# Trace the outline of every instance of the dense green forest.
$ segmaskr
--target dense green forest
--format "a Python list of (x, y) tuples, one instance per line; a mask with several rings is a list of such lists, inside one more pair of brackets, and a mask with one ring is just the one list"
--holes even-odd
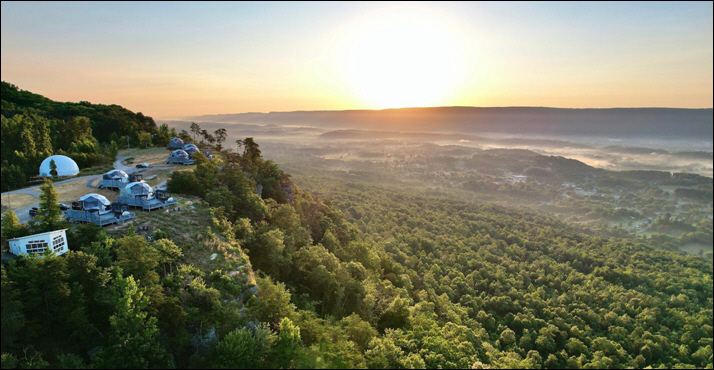
[(129, 144), (136, 146), (160, 145), (164, 147), (173, 136), (177, 136), (176, 131), (165, 124), (158, 127), (152, 118), (139, 113), (134, 113), (117, 105), (92, 104), (86, 101), (77, 103), (53, 101), (43, 96), (22, 90), (16, 86), (3, 81), (1, 85), (2, 107), (2, 190), (5, 191), (26, 185), (30, 177), (37, 175), (40, 163), (49, 155), (60, 154), (68, 156), (75, 160), (81, 169), (113, 161), (119, 148)]
[[(22, 257), (2, 269), (2, 367), (127, 368), (561, 368), (712, 368), (712, 262), (659, 249), (638, 241), (601, 238), (542, 213), (455, 200), (425, 191), (311, 176), (290, 177), (269, 160), (263, 159), (258, 144), (249, 138), (238, 142), (243, 152), (224, 152), (215, 160), (197, 154), (195, 170), (173, 172), (168, 190), (196, 200), (195, 210), (185, 216), (187, 235), (156, 230), (150, 235), (112, 234), (91, 225), (68, 229), (71, 252), (63, 256)], [(10, 212), (3, 217), (2, 240), (61, 226), (54, 216), (51, 184), (45, 184), (40, 222), (20, 226)], [(220, 258), (198, 258), (215, 250)]]

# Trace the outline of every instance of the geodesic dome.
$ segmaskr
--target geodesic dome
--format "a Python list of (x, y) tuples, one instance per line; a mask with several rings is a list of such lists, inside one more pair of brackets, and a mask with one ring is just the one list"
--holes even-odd
[(184, 144), (183, 150), (188, 153), (189, 156), (193, 154), (194, 153), (199, 151), (199, 148), (194, 144), (186, 144), (185, 146)]
[(82, 196), (79, 201), (83, 202), (83, 208), (86, 210), (91, 210), (95, 209), (101, 211), (103, 211), (107, 206), (111, 206), (111, 202), (105, 197), (101, 195), (92, 193)]
[(179, 149), (180, 150), (176, 150), (171, 153), (170, 157), (175, 158), (188, 158), (189, 156), (189, 155), (186, 151)]
[(175, 137), (171, 139), (168, 145), (169, 148), (174, 148), (181, 149), (184, 145), (184, 143), (182, 139)]
[(128, 184), (125, 188), (120, 191), (120, 196), (129, 197), (137, 197), (144, 196), (148, 197), (152, 193), (152, 189), (147, 183), (143, 182), (135, 182)]
[(129, 178), (129, 177), (126, 172), (125, 172), (121, 170), (113, 170), (103, 175), (103, 179), (110, 180), (120, 180), (123, 182), (127, 182)]
[(60, 155), (53, 155), (43, 160), (40, 166), (40, 176), (53, 177), (50, 173), (51, 170), (50, 165), (53, 159), (56, 166), (57, 176), (73, 176), (79, 173), (79, 168), (75, 161), (70, 158), (66, 156)]

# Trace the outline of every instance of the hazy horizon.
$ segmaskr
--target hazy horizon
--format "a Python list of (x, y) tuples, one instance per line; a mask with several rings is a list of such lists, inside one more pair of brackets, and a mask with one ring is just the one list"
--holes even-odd
[(666, 109), (701, 110), (714, 110), (714, 107), (686, 108), (688, 107), (670, 107), (668, 106), (654, 107), (643, 106), (639, 107), (623, 107), (619, 106), (607, 107), (565, 107), (543, 106), (477, 106), (455, 105), (452, 106), (447, 105), (443, 106), (406, 107), (375, 109), (362, 109), (358, 108), (350, 109), (318, 109), (314, 110), (270, 111), (251, 111), (237, 112), (209, 113), (197, 115), (175, 116), (157, 116), (156, 119), (161, 120), (179, 120), (194, 117), (229, 115), (256, 114), (285, 113), (322, 112), (340, 112), (363, 111), (385, 111), (398, 110), (421, 109), (458, 108), (473, 108), (488, 109), (495, 108), (499, 109), (516, 108), (537, 108), (552, 109), (575, 110), (605, 110), (628, 109)]

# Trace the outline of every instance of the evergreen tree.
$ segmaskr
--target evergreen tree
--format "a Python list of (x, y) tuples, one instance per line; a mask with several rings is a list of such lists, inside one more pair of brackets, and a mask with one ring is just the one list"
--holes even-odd
[(12, 210), (8, 210), (3, 214), (2, 219), (2, 241), (3, 243), (7, 240), (17, 237), (21, 231), (21, 225), (17, 216)]
[(149, 317), (146, 311), (149, 301), (131, 276), (127, 278), (117, 277), (118, 292), (117, 299), (117, 312), (110, 317), (111, 332), (108, 337), (107, 343), (97, 354), (95, 360), (95, 367), (102, 368), (142, 369), (149, 368), (174, 368), (173, 357), (165, 351), (158, 340), (159, 332), (157, 326), (157, 318)]
[(59, 225), (62, 219), (62, 214), (58, 200), (58, 194), (53, 184), (49, 179), (45, 179), (43, 184), (40, 188), (41, 192), (39, 196), (40, 201), (39, 204), (39, 209), (35, 217), (40, 221), (43, 230), (50, 231), (55, 230)]
[(57, 168), (57, 166), (54, 159), (53, 158), (50, 162), (50, 175), (54, 177), (58, 175)]

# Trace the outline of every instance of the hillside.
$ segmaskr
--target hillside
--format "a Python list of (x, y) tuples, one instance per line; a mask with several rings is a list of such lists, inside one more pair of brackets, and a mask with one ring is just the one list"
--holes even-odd
[(111, 163), (114, 159), (119, 148), (129, 144), (133, 146), (146, 146), (150, 144), (165, 146), (172, 136), (177, 136), (175, 130), (171, 130), (165, 124), (158, 127), (152, 118), (129, 110), (117, 105), (92, 104), (85, 101), (77, 103), (67, 102), (56, 102), (41, 95), (20, 89), (16, 86), (3, 81), (1, 85), (2, 107), (2, 190), (5, 191), (26, 186), (30, 177), (38, 174), (39, 165), (43, 159), (53, 154), (65, 155), (73, 159), (81, 169)]

